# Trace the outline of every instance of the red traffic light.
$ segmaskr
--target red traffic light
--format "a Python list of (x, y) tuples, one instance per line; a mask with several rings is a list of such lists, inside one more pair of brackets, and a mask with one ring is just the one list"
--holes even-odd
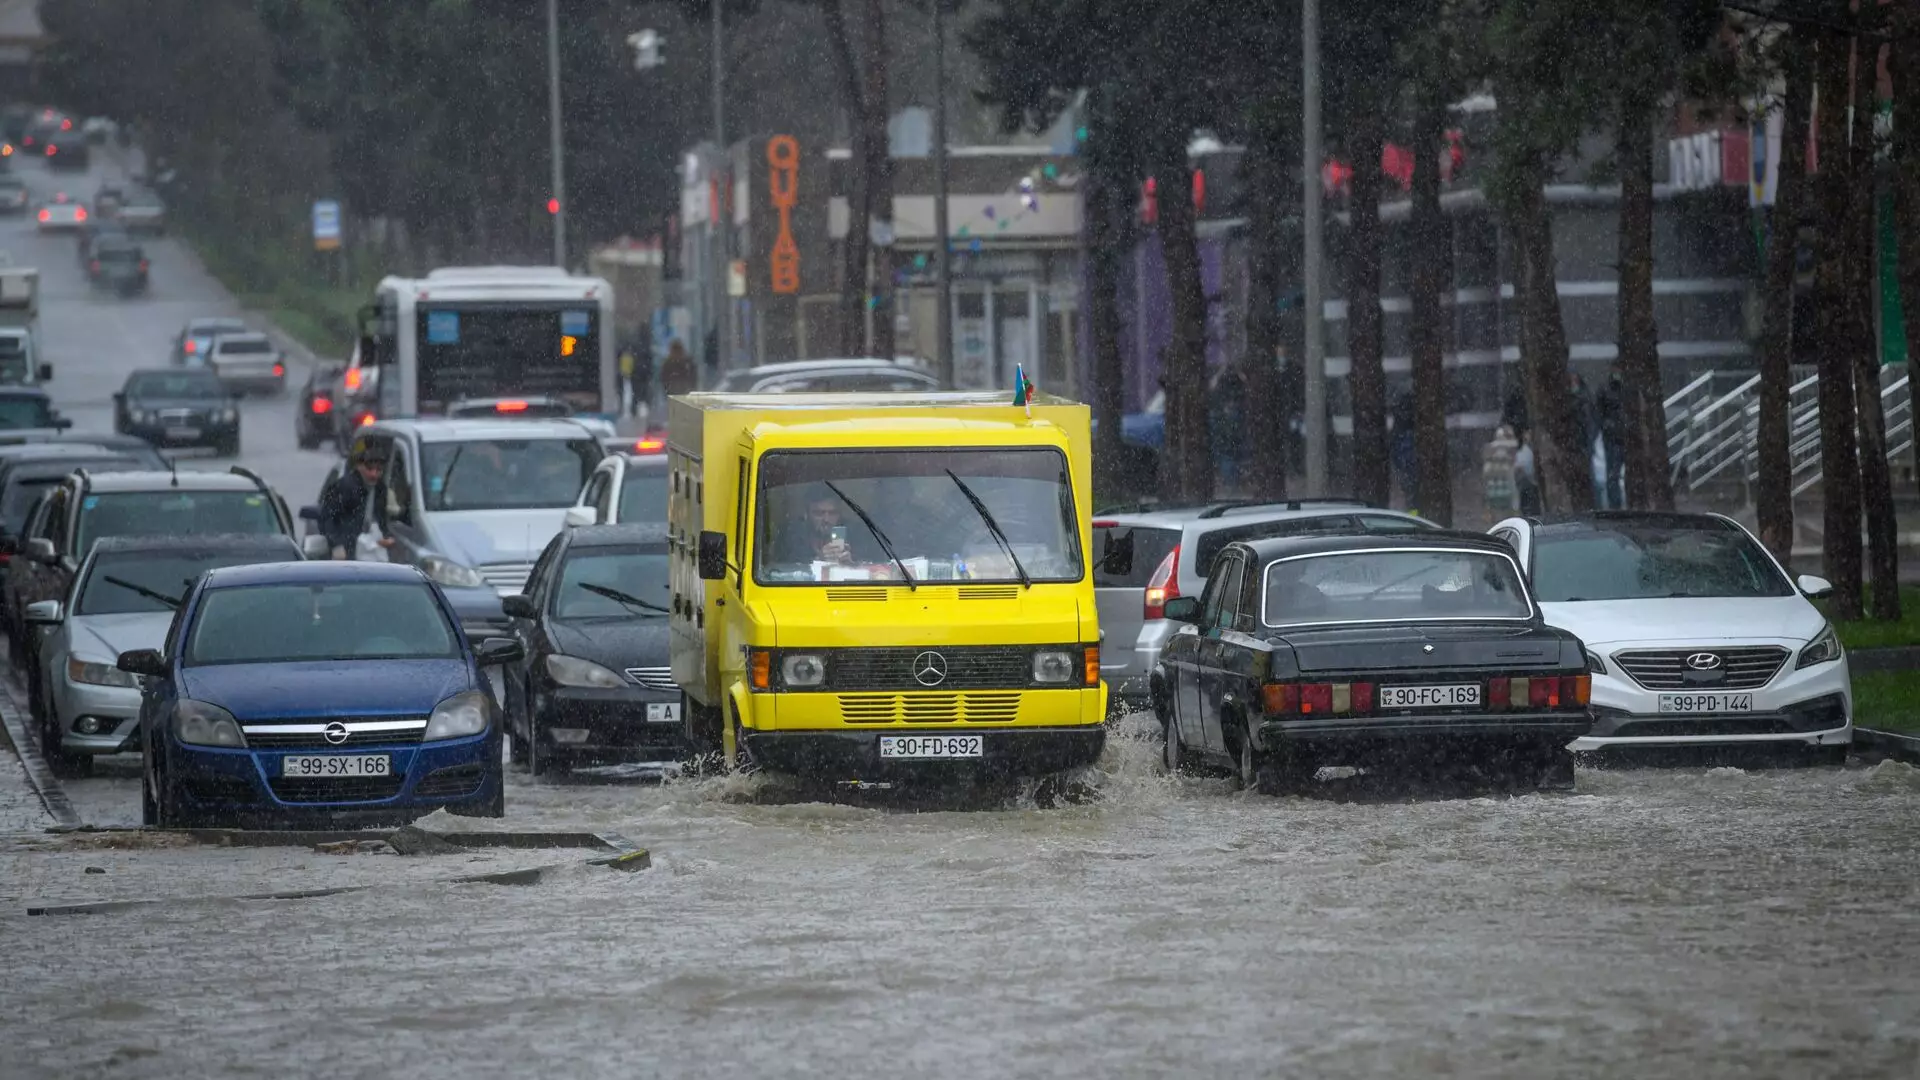
[(546, 203), (547, 212), (551, 215), (558, 215), (560, 208), (560, 201), (556, 198), (550, 198)]

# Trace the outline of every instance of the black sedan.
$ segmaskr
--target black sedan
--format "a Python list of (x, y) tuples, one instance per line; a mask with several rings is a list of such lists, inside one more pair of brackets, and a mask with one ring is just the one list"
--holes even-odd
[(683, 755), (680, 694), (669, 669), (669, 600), (667, 534), (662, 525), (612, 525), (564, 529), (543, 551), (524, 594), (505, 597), (505, 612), (513, 618), (513, 635), (525, 645), (525, 659), (506, 670), (505, 711), (513, 761), (539, 775), (558, 763), (679, 760)]
[(1575, 636), (1545, 625), (1510, 550), (1482, 535), (1438, 531), (1411, 535), (1289, 537), (1230, 544), (1215, 558), (1203, 596), (1168, 600), (1165, 617), (1185, 623), (1166, 645), (1150, 679), (1154, 708), (1166, 729), (1166, 765), (1177, 772), (1190, 762), (1230, 768), (1245, 787), (1272, 794), (1306, 788), (1320, 766), (1438, 765), (1520, 788), (1572, 786), (1572, 758), (1566, 744), (1588, 732), (1590, 681), (1584, 647)]
[(241, 437), (238, 403), (217, 376), (204, 368), (140, 369), (130, 373), (121, 390), (115, 394), (115, 431), (143, 439), (156, 445), (209, 446), (221, 455), (236, 455)]

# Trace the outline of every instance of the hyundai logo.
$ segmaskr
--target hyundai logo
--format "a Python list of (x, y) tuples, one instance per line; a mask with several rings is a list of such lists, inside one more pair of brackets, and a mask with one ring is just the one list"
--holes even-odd
[(937, 686), (943, 682), (947, 673), (947, 662), (942, 654), (932, 651), (919, 653), (914, 659), (912, 665), (912, 675), (916, 682), (927, 687)]
[(1686, 656), (1685, 663), (1689, 668), (1698, 671), (1710, 671), (1717, 670), (1721, 667), (1723, 662), (1722, 657), (1717, 654), (1705, 652), (1700, 652)]
[(324, 737), (329, 744), (338, 745), (345, 743), (351, 735), (343, 723), (337, 722), (329, 722), (323, 730)]

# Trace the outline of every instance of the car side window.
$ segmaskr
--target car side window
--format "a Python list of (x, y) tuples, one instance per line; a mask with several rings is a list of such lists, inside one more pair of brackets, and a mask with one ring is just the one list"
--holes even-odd
[(413, 492), (410, 476), (409, 454), (404, 444), (396, 444), (386, 473), (386, 484), (389, 518), (410, 525), (414, 524), (412, 509), (413, 505)]
[(51, 496), (47, 509), (44, 525), (46, 538), (51, 541), (56, 552), (64, 550), (68, 530), (67, 523), (69, 501), (67, 488), (62, 487)]
[(1237, 584), (1237, 555), (1228, 551), (1217, 558), (1210, 569), (1202, 600), (1202, 626), (1210, 628), (1219, 626), (1224, 594), (1227, 590), (1227, 583), (1230, 576)]
[(1243, 569), (1241, 577), (1240, 597), (1235, 620), (1235, 629), (1248, 634), (1258, 630), (1260, 603), (1262, 592), (1261, 583), (1263, 575), (1259, 567), (1249, 562)]
[(1238, 553), (1230, 551), (1221, 557), (1219, 570), (1220, 586), (1218, 590), (1218, 607), (1210, 625), (1223, 629), (1234, 629), (1239, 606), (1244, 560)]
[(613, 480), (614, 473), (610, 471), (598, 474), (598, 487), (596, 493), (590, 500), (597, 510), (597, 520), (601, 523), (608, 523), (612, 518), (614, 485)]
[(527, 593), (536, 603), (544, 605), (546, 597), (551, 593), (551, 583), (548, 579), (565, 543), (566, 535), (564, 531), (551, 540), (535, 562), (528, 579)]

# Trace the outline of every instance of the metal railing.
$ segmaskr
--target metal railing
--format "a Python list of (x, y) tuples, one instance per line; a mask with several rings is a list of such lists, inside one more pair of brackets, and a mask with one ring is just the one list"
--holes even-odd
[[(1757, 479), (1759, 432), (1759, 376), (1742, 373), (1709, 372), (1697, 377), (1664, 401), (1672, 483), (1690, 492), (1711, 485), (1734, 485), (1748, 490)], [(1798, 496), (1821, 483), (1822, 471), (1817, 372), (1809, 367), (1796, 368), (1790, 389), (1788, 434), (1793, 494)], [(1880, 393), (1890, 462), (1914, 453), (1915, 432), (1910, 377), (1905, 364), (1880, 368)]]

